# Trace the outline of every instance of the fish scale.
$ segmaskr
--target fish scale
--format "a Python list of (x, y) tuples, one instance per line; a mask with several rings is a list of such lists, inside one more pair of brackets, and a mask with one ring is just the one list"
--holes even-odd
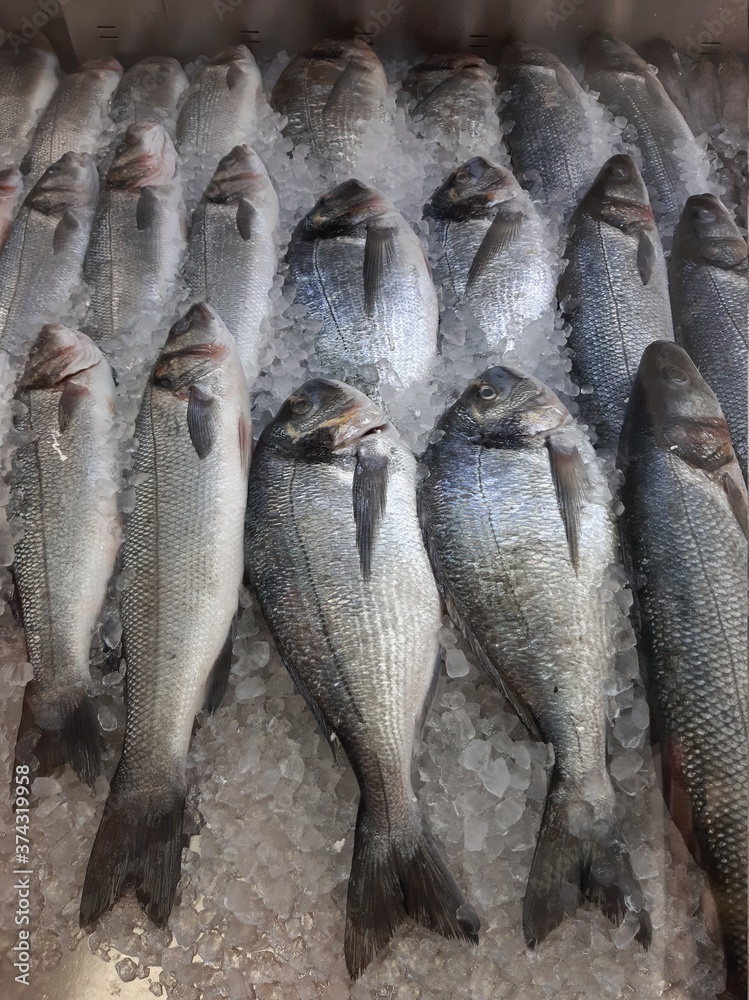
[(59, 61), (53, 52), (31, 46), (25, 46), (16, 54), (4, 53), (0, 58), (0, 91), (2, 98), (0, 105), (0, 144), (7, 145), (8, 151), (19, 156), (23, 154), (28, 135), (52, 97), (60, 79)]

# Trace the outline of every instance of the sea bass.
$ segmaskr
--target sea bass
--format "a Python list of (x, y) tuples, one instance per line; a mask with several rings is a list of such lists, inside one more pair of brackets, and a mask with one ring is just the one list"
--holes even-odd
[(15, 221), (0, 259), (0, 346), (13, 352), (45, 322), (56, 318), (56, 314), (64, 308), (74, 290), (81, 282), (82, 268), (99, 190), (98, 173), (90, 155), (69, 152), (49, 167), (27, 196)]
[(435, 264), (436, 274), (458, 299), (466, 302), (485, 335), (490, 353), (502, 347), (512, 350), (526, 325), (550, 309), (555, 295), (555, 281), (550, 262), (550, 254), (544, 241), (544, 226), (529, 197), (521, 188), (510, 171), (481, 157), (474, 157), (452, 172), (425, 207), (424, 214), (431, 219), (436, 240), (446, 251)]
[(247, 569), (282, 659), (330, 744), (341, 742), (361, 789), (348, 894), (344, 951), (349, 972), (355, 979), (390, 939), (406, 916), (446, 936), (478, 941), (479, 921), (443, 861), (411, 786), (410, 771), (414, 742), (426, 715), (438, 668), (436, 635), (440, 625), (440, 601), (421, 540), (416, 510), (416, 463), (381, 411), (357, 390), (329, 379), (309, 380), (289, 398), (259, 438), (249, 487), (246, 540)]
[(9, 168), (0, 169), (0, 253), (8, 240), (23, 194), (23, 178), (19, 170), (13, 166)]
[(536, 738), (553, 743), (555, 762), (524, 900), (523, 925), (527, 945), (534, 947), (563, 920), (572, 900), (590, 899), (618, 924), (628, 910), (636, 910), (639, 926), (635, 939), (648, 948), (651, 938), (651, 924), (615, 812), (615, 794), (606, 766), (606, 678), (612, 676), (614, 649), (608, 636), (603, 591), (609, 567), (616, 559), (615, 521), (605, 480), (588, 441), (557, 397), (539, 381), (506, 367), (494, 367), (481, 374), (436, 424), (441, 437), (427, 449), (423, 459), (428, 473), (420, 485), (419, 506), (425, 542), (450, 615), (469, 640), (484, 666)]
[(489, 153), (496, 151), (501, 142), (496, 108), (497, 100), (494, 80), (484, 59), (475, 55), (458, 54), (433, 56), (410, 69), (403, 82), (403, 92), (410, 105), (410, 115), (418, 123), (423, 121), (423, 126), (436, 125), (445, 135), (456, 139), (470, 137), (472, 147)]
[(31, 146), (22, 163), (22, 172), (35, 181), (53, 163), (69, 151), (95, 154), (109, 120), (107, 113), (112, 96), (122, 76), (122, 67), (116, 59), (84, 61), (78, 71), (64, 77), (42, 115), (36, 128)]
[(718, 399), (729, 428), (734, 449), (745, 479), (747, 475), (747, 332), (749, 297), (749, 264), (747, 258), (747, 244), (727, 210), (715, 196), (706, 194), (692, 197), (687, 201), (675, 234), (673, 250), (669, 262), (669, 282), (676, 340), (687, 352)]
[(163, 124), (173, 137), (176, 125), (177, 108), (183, 94), (189, 86), (189, 81), (179, 62), (174, 58), (162, 56), (151, 56), (140, 61), (125, 72), (114, 94), (110, 113), (114, 122), (124, 127), (137, 122), (157, 122)]
[(747, 994), (747, 643), (747, 494), (717, 399), (682, 348), (665, 342), (650, 345), (643, 354), (621, 441), (619, 463), (624, 472), (622, 534), (631, 569), (654, 736), (661, 741), (665, 797), (677, 825), (707, 875), (716, 904), (727, 964), (727, 994), (734, 1000), (744, 1000)]
[(592, 90), (598, 92), (600, 101), (616, 116), (623, 116), (636, 132), (636, 143), (642, 155), (642, 174), (648, 189), (656, 218), (668, 225), (674, 225), (687, 195), (681, 176), (684, 171), (676, 149), (698, 161), (703, 154), (683, 116), (671, 100), (650, 66), (625, 43), (606, 36), (597, 36), (592, 40), (587, 57), (585, 78)]
[(438, 304), (429, 266), (419, 240), (407, 222), (381, 193), (352, 179), (326, 193), (294, 229), (287, 255), (292, 280), (296, 285), (296, 301), (307, 306), (309, 316), (323, 323), (317, 337), (317, 359), (331, 375), (352, 371), (359, 386), (375, 392), (378, 380), (401, 386), (428, 376), (437, 348)]
[(174, 290), (186, 244), (186, 222), (179, 181), (176, 176), (177, 156), (172, 142), (162, 124), (140, 123), (130, 126), (110, 166), (97, 208), (84, 265), (84, 279), (91, 287), (91, 299), (86, 318), (86, 328), (96, 340), (108, 341), (145, 323), (151, 331), (165, 318), (161, 314)]
[(211, 308), (198, 303), (172, 329), (145, 391), (136, 430), (139, 446), (133, 470), (137, 478), (135, 508), (127, 524), (122, 553), (122, 570), (133, 578), (122, 594), (123, 645), (127, 661), (126, 689), (127, 713), (124, 745), (88, 865), (81, 902), (80, 921), (84, 928), (113, 906), (130, 880), (148, 916), (159, 926), (166, 925), (180, 876), (183, 817), (186, 790), (185, 763), (195, 716), (204, 707), (213, 712), (219, 705), (226, 687), (243, 561), (242, 542), (251, 441), (248, 390), (231, 335)]
[(217, 311), (234, 337), (248, 383), (257, 376), (262, 343), (261, 326), (271, 307), (269, 294), (277, 268), (276, 240), (279, 223), (279, 200), (262, 161), (251, 148), (245, 145), (236, 147), (222, 159), (193, 217), (188, 250), (188, 276), (189, 292), (193, 299), (206, 302)]
[(560, 278), (558, 296), (569, 325), (568, 344), (573, 353), (572, 378), (582, 391), (578, 399), (582, 418), (596, 429), (599, 447), (616, 448), (627, 401), (643, 349), (653, 340), (673, 338), (665, 258), (643, 180), (630, 157), (616, 154), (605, 165), (573, 215), (566, 253), (567, 265)]
[(116, 496), (120, 476), (113, 430), (115, 389), (109, 364), (94, 344), (83, 334), (55, 323), (44, 327), (33, 345), (17, 396), (24, 407), (15, 424), (19, 441), (12, 480), (11, 506), (24, 531), (15, 545), (14, 577), (34, 677), (26, 687), (16, 749), (17, 764), (32, 764), (32, 775), (47, 775), (62, 761), (70, 763), (80, 777), (92, 785), (101, 768), (96, 707), (91, 695), (90, 648), (119, 545), (119, 519)]
[(6, 50), (0, 54), (0, 138), (0, 150), (5, 157), (21, 157), (26, 150), (30, 134), (55, 91), (61, 76), (58, 58), (46, 42), (45, 36), (38, 35), (31, 44), (22, 46), (16, 54)]
[(582, 186), (588, 183), (602, 161), (594, 140), (594, 127), (590, 100), (565, 65), (547, 49), (516, 41), (504, 49), (498, 72), (497, 87), (503, 100), (500, 115), (502, 121), (511, 120), (513, 124), (505, 136), (510, 149), (513, 171), (522, 185), (529, 188), (540, 181), (542, 195), (546, 198), (562, 196), (566, 205), (571, 209)]
[(381, 63), (368, 44), (359, 38), (353, 41), (324, 41), (312, 49), (293, 58), (281, 74), (273, 89), (271, 101), (274, 110), (287, 117), (288, 121), (282, 132), (295, 144), (308, 143), (314, 156), (324, 161), (349, 164), (353, 163), (368, 123), (386, 121), (387, 80)]

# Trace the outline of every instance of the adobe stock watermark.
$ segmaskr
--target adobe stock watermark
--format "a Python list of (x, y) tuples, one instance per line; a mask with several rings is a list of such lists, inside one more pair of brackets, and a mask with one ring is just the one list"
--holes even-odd
[(555, 8), (551, 8), (546, 11), (546, 18), (552, 30), (556, 30), (557, 26), (565, 21), (589, 1), (587, 0), (562, 0)]
[(726, 27), (736, 24), (738, 17), (746, 21), (748, 6), (747, 0), (731, 0), (730, 4), (721, 8), (715, 17), (703, 20), (702, 24), (705, 30), (698, 33), (696, 37), (689, 36), (686, 41), (685, 51), (688, 56), (696, 58), (702, 54), (704, 46), (718, 42)]
[(400, 0), (388, 0), (386, 6), (377, 10), (370, 10), (369, 15), (370, 19), (362, 26), (357, 25), (356, 30), (357, 34), (364, 35), (369, 40), (378, 36), (384, 28), (388, 27), (394, 17), (403, 13), (404, 5)]
[(0, 48), (8, 43), (16, 55), (22, 47), (29, 44), (34, 38), (48, 26), (49, 22), (60, 14), (63, 9), (71, 0), (39, 0), (36, 11), (30, 16), (24, 16), (18, 30), (7, 33), (0, 28)]

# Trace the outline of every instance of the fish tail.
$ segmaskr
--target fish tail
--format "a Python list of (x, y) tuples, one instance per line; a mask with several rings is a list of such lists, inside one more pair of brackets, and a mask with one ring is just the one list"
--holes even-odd
[(37, 721), (33, 709), (33, 682), (26, 687), (16, 743), (15, 765), (30, 765), (33, 777), (50, 775), (59, 767), (66, 763), (71, 765), (81, 780), (92, 786), (101, 770), (101, 761), (97, 709), (93, 699), (83, 688), (58, 708), (62, 721), (61, 728), (53, 730), (43, 729)]
[(643, 895), (632, 869), (628, 851), (620, 825), (609, 803), (601, 810), (599, 801), (594, 805), (579, 796), (570, 795), (570, 789), (555, 769), (552, 777), (524, 899), (523, 926), (527, 944), (532, 949), (569, 915), (573, 914), (584, 899), (591, 900), (615, 924), (620, 924), (628, 910), (637, 913), (639, 925), (635, 938), (646, 950), (652, 941), (652, 926)]
[(415, 812), (410, 822), (392, 832), (375, 829), (370, 822), (363, 799), (358, 810), (352, 865), (348, 891), (344, 951), (349, 974), (355, 980), (380, 950), (385, 946), (407, 915), (420, 924), (449, 938), (464, 938), (477, 945), (480, 921), (453, 878), (420, 811)]
[(133, 885), (138, 900), (153, 923), (160, 928), (165, 926), (173, 904), (180, 876), (185, 792), (183, 788), (165, 788), (150, 796), (112, 791), (108, 797), (87, 867), (80, 906), (80, 927), (88, 927), (117, 902), (128, 883)]

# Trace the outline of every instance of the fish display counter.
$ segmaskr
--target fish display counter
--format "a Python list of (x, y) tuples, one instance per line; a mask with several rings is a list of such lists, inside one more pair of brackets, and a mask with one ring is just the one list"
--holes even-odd
[(543, 3), (451, 6), (392, 0), (386, 4), (132, 3), (0, 1), (0, 742), (7, 801), (0, 811), (0, 979), (5, 997), (224, 1000), (502, 1000), (746, 997), (747, 986), (747, 125), (746, 4)]

